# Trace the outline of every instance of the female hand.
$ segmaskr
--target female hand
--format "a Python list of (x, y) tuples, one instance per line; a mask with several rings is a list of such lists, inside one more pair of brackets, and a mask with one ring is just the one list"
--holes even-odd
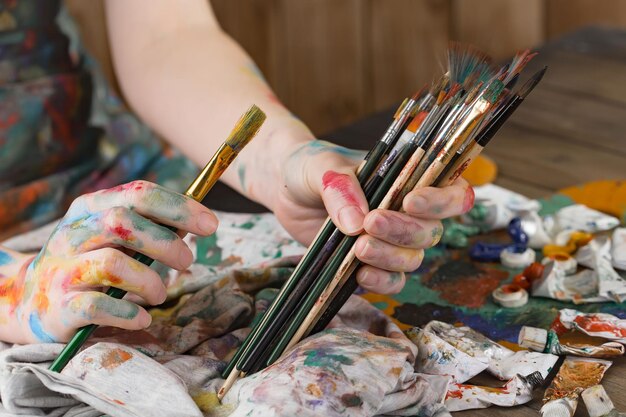
[(305, 244), (310, 244), (328, 214), (343, 233), (351, 236), (364, 232), (357, 240), (355, 246), (357, 258), (365, 264), (357, 273), (357, 280), (364, 289), (379, 293), (395, 293), (401, 290), (405, 281), (404, 273), (418, 269), (424, 254), (423, 250), (438, 243), (443, 232), (441, 219), (462, 214), (470, 210), (474, 201), (474, 192), (465, 180), (459, 179), (450, 186), (442, 188), (429, 187), (414, 190), (403, 199), (404, 213), (377, 209), (369, 212), (366, 200), (355, 174), (356, 168), (363, 158), (364, 153), (343, 148), (327, 142), (312, 141), (296, 149), (288, 158), (283, 170), (283, 185), (274, 208), (275, 213), (282, 225), (297, 239)]
[(148, 303), (154, 305), (162, 303), (166, 297), (166, 291), (158, 273), (132, 258), (131, 252), (140, 252), (166, 265), (179, 270), (187, 269), (193, 261), (192, 252), (178, 235), (160, 224), (173, 226), (182, 231), (207, 236), (216, 231), (217, 219), (207, 208), (190, 198), (145, 181), (136, 181), (124, 185), (82, 196), (75, 200), (39, 254), (23, 271), (23, 276), (15, 282), (22, 283), (22, 294), (14, 310), (22, 332), (21, 343), (67, 341), (78, 328), (90, 324), (112, 326), (133, 330), (147, 327), (151, 321), (150, 315), (141, 307), (127, 300), (118, 300), (103, 294), (103, 289), (110, 286), (122, 289), (141, 297)]

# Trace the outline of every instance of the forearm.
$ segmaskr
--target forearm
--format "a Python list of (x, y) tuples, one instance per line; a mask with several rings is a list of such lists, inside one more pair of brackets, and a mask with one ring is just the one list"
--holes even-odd
[(23, 330), (28, 324), (19, 319), (19, 305), (24, 296), (26, 296), (24, 283), (27, 268), (32, 260), (34, 255), (28, 255), (15, 252), (0, 246), (0, 340), (9, 343), (23, 343), (26, 341)]
[[(228, 134), (239, 116), (253, 103), (258, 105), (269, 117), (258, 135), (223, 176), (223, 180), (237, 190), (272, 209), (275, 188), (267, 185), (279, 183), (280, 168), (287, 155), (304, 142), (313, 139), (312, 133), (279, 102), (246, 53), (217, 26), (209, 9), (206, 20), (178, 16), (178, 23), (172, 27), (162, 28), (160, 36), (132, 34), (132, 41), (128, 27), (134, 26), (134, 31), (141, 31), (142, 27), (118, 19), (118, 24), (111, 28), (115, 64), (123, 91), (134, 110), (154, 129), (180, 149), (201, 167)], [(121, 9), (130, 14), (136, 6), (111, 2), (108, 12), (119, 14)], [(147, 17), (150, 22), (158, 20), (158, 16)]]

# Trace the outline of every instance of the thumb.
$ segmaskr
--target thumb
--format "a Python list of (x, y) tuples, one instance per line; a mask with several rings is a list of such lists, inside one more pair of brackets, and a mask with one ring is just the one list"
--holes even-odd
[(368, 210), (368, 205), (366, 199), (359, 183), (353, 171), (346, 169), (345, 171), (337, 172), (339, 171), (329, 170), (324, 173), (321, 180), (321, 196), (325, 206), (333, 222), (344, 234), (351, 235), (355, 235), (359, 233), (363, 230), (363, 222)]

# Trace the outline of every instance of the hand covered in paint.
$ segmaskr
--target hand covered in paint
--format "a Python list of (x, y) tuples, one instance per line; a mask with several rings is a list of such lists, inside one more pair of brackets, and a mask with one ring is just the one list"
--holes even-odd
[(423, 250), (438, 243), (444, 230), (440, 220), (467, 212), (471, 209), (474, 199), (473, 190), (465, 180), (459, 179), (450, 186), (443, 188), (430, 187), (414, 190), (406, 196), (403, 202), (404, 213), (377, 209), (370, 212), (364, 195), (355, 174), (356, 168), (365, 154), (320, 141), (312, 141), (302, 146), (292, 153), (284, 167), (284, 185), (274, 211), (283, 226), (297, 239), (306, 244), (310, 244), (328, 214), (344, 234), (353, 235), (361, 234), (355, 245), (357, 258), (365, 264), (357, 273), (358, 282), (365, 289), (380, 293), (394, 293), (400, 291), (405, 281), (404, 273), (418, 268), (423, 258)]
[(15, 280), (14, 321), (20, 322), (21, 338), (15, 342), (48, 342), (68, 340), (79, 327), (92, 323), (129, 329), (147, 328), (151, 321), (150, 315), (141, 307), (127, 300), (117, 300), (101, 292), (107, 287), (113, 286), (137, 295), (153, 306), (166, 300), (166, 291), (158, 273), (130, 257), (131, 252), (140, 252), (166, 265), (179, 270), (187, 269), (193, 261), (192, 252), (177, 234), (158, 223), (175, 227), (181, 231), (207, 236), (215, 232), (218, 219), (206, 208), (192, 199), (148, 182), (136, 181), (128, 184), (82, 196), (75, 200), (41, 251)]

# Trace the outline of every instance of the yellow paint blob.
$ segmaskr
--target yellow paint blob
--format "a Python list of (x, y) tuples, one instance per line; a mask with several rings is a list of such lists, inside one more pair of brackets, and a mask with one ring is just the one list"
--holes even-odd
[(467, 168), (461, 176), (468, 181), (473, 186), (478, 186), (493, 182), (496, 179), (498, 171), (497, 166), (493, 160), (483, 155), (479, 155)]

